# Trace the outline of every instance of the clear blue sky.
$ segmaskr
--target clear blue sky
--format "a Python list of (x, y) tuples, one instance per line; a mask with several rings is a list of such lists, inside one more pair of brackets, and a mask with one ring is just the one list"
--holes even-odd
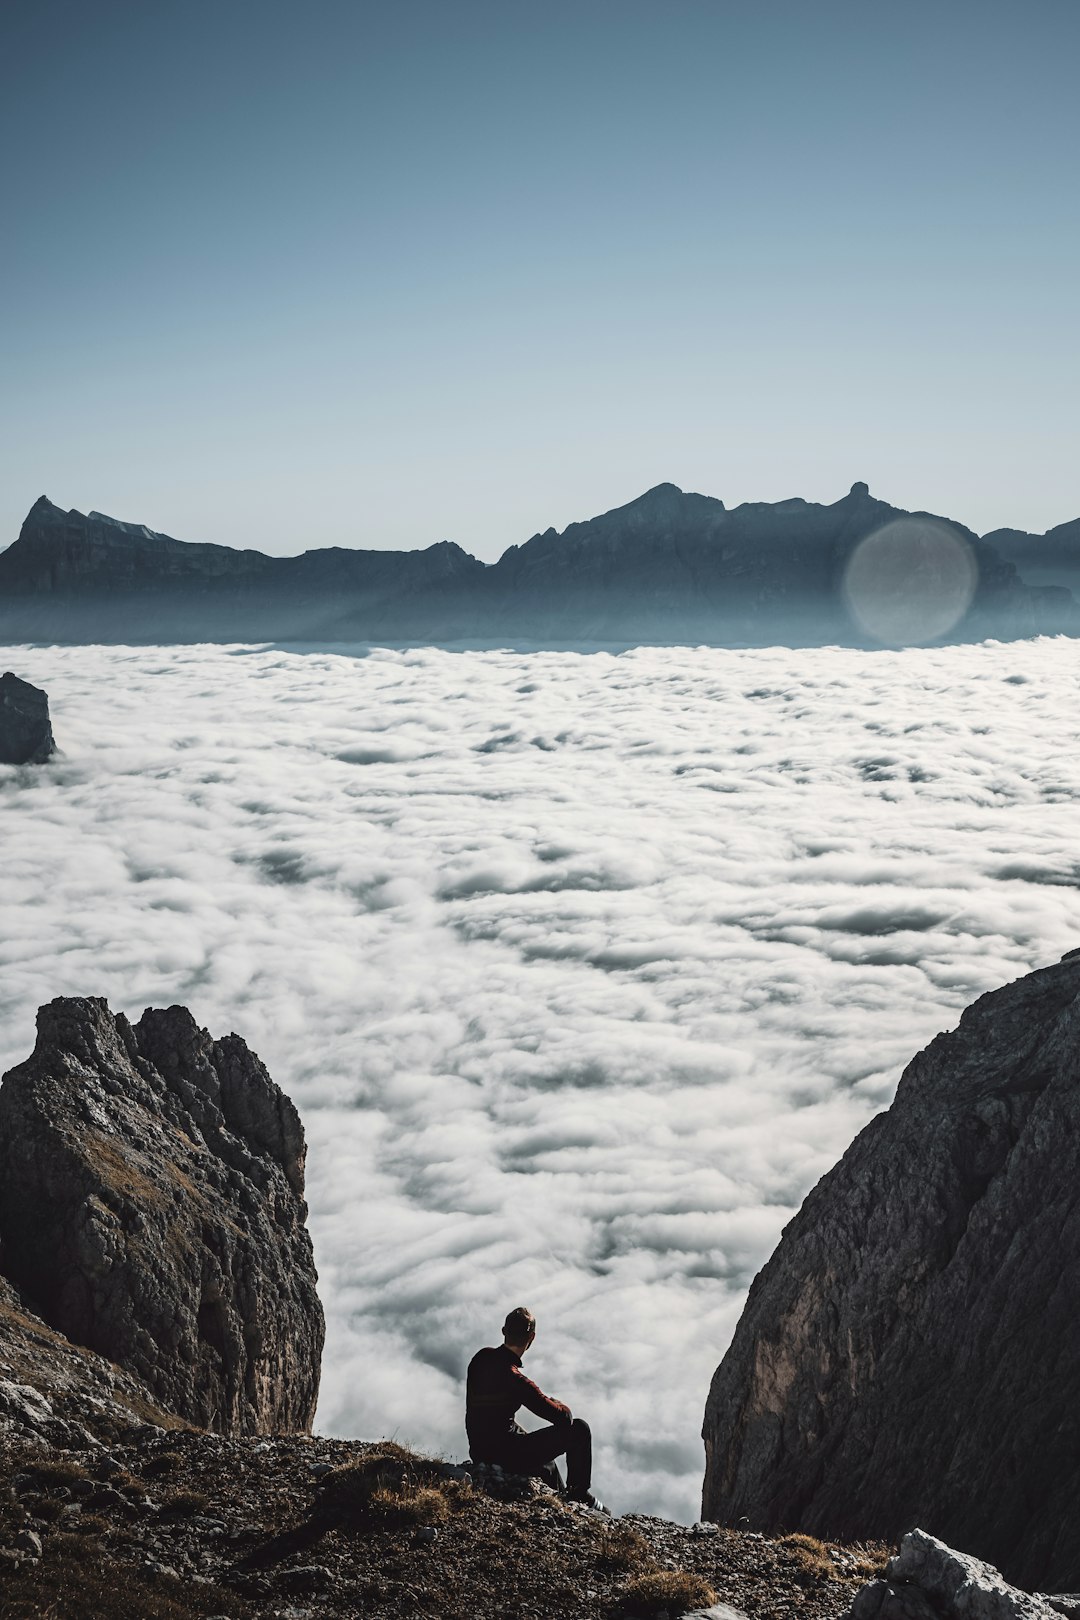
[(509, 0), (181, 0), (10, 0), (0, 26), (2, 369), (0, 544), (9, 541), (36, 496), (148, 523), (179, 536), (289, 552), (326, 544), (414, 547), (449, 537), (487, 558), (536, 530), (604, 510), (665, 479), (727, 499), (838, 498), (857, 477), (894, 503), (943, 511), (981, 530), (1005, 523), (1038, 529), (1080, 515), (1080, 4), (1071, 0)]

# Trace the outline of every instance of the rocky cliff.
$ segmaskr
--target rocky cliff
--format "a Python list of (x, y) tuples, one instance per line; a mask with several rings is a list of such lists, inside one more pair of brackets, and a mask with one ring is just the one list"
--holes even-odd
[(135, 1027), (96, 998), (61, 998), (40, 1009), (34, 1055), (6, 1075), (0, 1088), (0, 1267), (47, 1325), (133, 1374), (161, 1407), (196, 1424), (225, 1434), (298, 1432), (310, 1428), (316, 1401), (324, 1329), (303, 1199), (305, 1142), (296, 1110), (238, 1036), (213, 1041), (184, 1008), (146, 1012)]
[(753, 1527), (891, 1539), (916, 1524), (998, 1567), (1019, 1586), (1055, 1589), (1080, 1587), (1080, 1553), (1073, 1520), (1080, 1481), (1080, 1343), (1075, 1330), (1080, 1303), (1080, 952), (982, 998), (908, 1065), (891, 1108), (871, 1122), (807, 1199), (754, 1284), (730, 1348), (715, 1374), (706, 1407), (704, 1517)]
[(327, 547), (284, 558), (182, 541), (96, 513), (63, 512), (42, 496), (31, 510), (16, 542), (0, 555), (0, 638), (125, 641), (245, 640), (522, 643), (558, 646), (596, 643), (877, 644), (844, 591), (848, 567), (861, 542), (900, 522), (906, 528), (910, 548), (878, 582), (889, 597), (909, 596), (907, 621), (920, 628), (932, 622), (941, 601), (934, 538), (945, 530), (971, 564), (973, 591), (944, 629), (921, 632), (964, 640), (1080, 632), (1080, 609), (1068, 590), (1022, 581), (1013, 565), (963, 526), (892, 507), (857, 482), (843, 499), (826, 506), (799, 499), (726, 508), (723, 501), (662, 484), (623, 506), (558, 532), (549, 528), (487, 566), (448, 542), (410, 553)]

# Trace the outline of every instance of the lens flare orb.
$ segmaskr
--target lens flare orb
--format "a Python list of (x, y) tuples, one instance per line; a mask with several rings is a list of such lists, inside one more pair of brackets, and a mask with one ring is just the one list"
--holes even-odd
[(886, 646), (924, 645), (947, 635), (968, 611), (978, 582), (978, 568), (971, 545), (959, 531), (939, 519), (905, 516), (890, 522), (861, 540), (848, 561), (843, 580), (844, 597), (852, 617), (863, 632)]

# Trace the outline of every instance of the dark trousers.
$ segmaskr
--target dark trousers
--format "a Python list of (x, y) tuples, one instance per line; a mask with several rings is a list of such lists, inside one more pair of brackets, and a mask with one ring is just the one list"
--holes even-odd
[(497, 1450), (480, 1460), (495, 1462), (510, 1472), (538, 1476), (556, 1485), (559, 1481), (558, 1469), (552, 1469), (555, 1459), (565, 1454), (567, 1466), (567, 1489), (574, 1494), (588, 1492), (591, 1483), (592, 1453), (591, 1430), (585, 1420), (575, 1419), (569, 1424), (564, 1423), (548, 1426), (531, 1433), (517, 1429), (500, 1440)]

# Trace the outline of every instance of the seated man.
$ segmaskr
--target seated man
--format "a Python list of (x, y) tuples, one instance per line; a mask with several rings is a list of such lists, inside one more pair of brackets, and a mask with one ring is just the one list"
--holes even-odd
[[(591, 1494), (591, 1432), (584, 1420), (574, 1418), (568, 1406), (547, 1396), (521, 1372), (521, 1358), (534, 1342), (536, 1326), (533, 1314), (522, 1306), (511, 1311), (503, 1325), (503, 1346), (480, 1349), (470, 1362), (467, 1373), (466, 1428), (473, 1460), (498, 1464), (510, 1472), (551, 1478), (550, 1464), (564, 1453), (567, 1459), (567, 1495), (595, 1507), (601, 1506)], [(522, 1430), (513, 1419), (522, 1405), (551, 1425), (530, 1433)]]

